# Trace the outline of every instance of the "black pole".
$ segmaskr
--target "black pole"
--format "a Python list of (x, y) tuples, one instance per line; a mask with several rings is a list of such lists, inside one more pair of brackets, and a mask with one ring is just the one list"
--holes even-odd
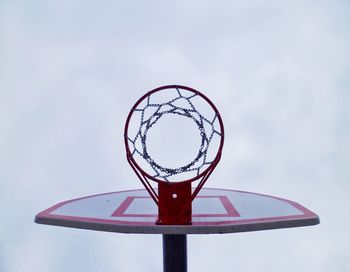
[(187, 272), (187, 239), (186, 235), (181, 235), (163, 234), (163, 272)]

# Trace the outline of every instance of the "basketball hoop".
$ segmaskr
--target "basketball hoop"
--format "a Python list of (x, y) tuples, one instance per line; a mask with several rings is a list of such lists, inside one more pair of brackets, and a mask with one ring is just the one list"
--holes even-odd
[[(127, 159), (132, 168), (152, 198), (158, 206), (158, 218), (156, 223), (162, 225), (176, 224), (181, 225), (191, 224), (192, 216), (192, 202), (205, 183), (220, 160), (224, 141), (224, 129), (222, 119), (215, 105), (204, 95), (198, 91), (188, 87), (177, 85), (170, 85), (160, 87), (148, 92), (139, 99), (132, 108), (126, 120), (124, 135)], [(151, 186), (150, 179), (158, 184), (158, 192)], [(198, 183), (192, 192), (192, 185), (195, 181)], [(179, 161), (184, 163), (179, 165)]]
[(204, 234), (233, 233), (308, 226), (320, 224), (318, 215), (299, 204), (293, 201), (263, 194), (233, 190), (205, 188), (203, 186), (220, 160), (224, 141), (224, 129), (222, 119), (214, 104), (203, 94), (191, 88), (178, 85), (168, 85), (150, 91), (141, 97), (135, 104), (128, 115), (125, 126), (124, 137), (127, 159), (132, 168), (146, 189), (130, 190), (92, 195), (61, 202), (35, 215), (35, 223), (108, 232), (147, 234), (163, 234), (163, 264), (164, 272), (177, 271), (187, 272), (187, 234)]

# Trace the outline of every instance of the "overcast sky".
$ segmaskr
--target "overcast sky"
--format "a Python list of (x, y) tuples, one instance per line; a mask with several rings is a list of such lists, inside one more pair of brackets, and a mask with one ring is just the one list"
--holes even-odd
[(147, 91), (165, 84), (180, 84), (196, 88), (212, 99), (221, 113), (226, 131), (226, 138), (222, 160), (207, 183), (208, 187), (244, 190), (278, 196), (296, 201), (317, 213), (322, 220), (319, 226), (239, 234), (189, 236), (188, 241), (189, 271), (315, 271), (319, 272), (350, 271), (350, 220), (348, 215), (350, 206), (350, 76), (350, 5), (348, 1), (163, 1), (3, 1), (0, 6), (0, 271), (12, 272), (25, 271), (75, 272), (80, 271), (162, 271), (161, 235), (126, 235), (46, 226), (33, 223), (35, 214), (63, 200), (100, 193), (142, 187), (126, 161), (123, 143), (123, 130), (125, 119), (133, 103)]

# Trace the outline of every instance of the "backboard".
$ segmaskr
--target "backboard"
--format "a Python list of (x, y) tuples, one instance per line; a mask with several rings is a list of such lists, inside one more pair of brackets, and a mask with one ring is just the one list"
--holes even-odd
[(36, 223), (92, 230), (125, 233), (182, 234), (196, 234), (229, 233), (264, 230), (314, 225), (320, 223), (317, 215), (299, 204), (295, 202), (277, 197), (254, 193), (232, 190), (203, 188), (193, 202), (192, 225), (159, 225), (155, 223), (157, 216), (158, 208), (146, 190), (135, 190), (106, 193), (79, 198), (62, 202), (38, 214), (35, 218)]

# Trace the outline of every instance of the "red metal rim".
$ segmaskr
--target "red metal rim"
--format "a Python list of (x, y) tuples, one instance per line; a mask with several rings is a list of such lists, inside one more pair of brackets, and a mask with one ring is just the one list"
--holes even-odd
[(156, 178), (149, 174), (140, 167), (135, 160), (131, 154), (128, 141), (128, 130), (130, 121), (134, 111), (142, 101), (150, 95), (156, 92), (166, 89), (172, 89), (177, 88), (185, 90), (192, 92), (197, 95), (198, 95), (202, 98), (209, 104), (216, 114), (218, 119), (220, 128), (221, 136), (219, 147), (216, 155), (214, 159), (208, 168), (198, 175), (192, 178), (186, 180), (180, 181), (176, 181), (176, 183), (184, 183), (191, 182), (195, 181), (204, 176), (210, 171), (214, 169), (220, 160), (224, 142), (224, 127), (222, 119), (220, 114), (218, 110), (212, 101), (206, 96), (200, 92), (192, 88), (186, 86), (178, 85), (167, 85), (156, 88), (150, 91), (145, 94), (140, 98), (138, 100), (131, 109), (127, 117), (124, 130), (124, 142), (126, 151), (126, 155), (129, 163), (133, 165), (142, 175), (156, 182), (168, 182), (163, 180)]

